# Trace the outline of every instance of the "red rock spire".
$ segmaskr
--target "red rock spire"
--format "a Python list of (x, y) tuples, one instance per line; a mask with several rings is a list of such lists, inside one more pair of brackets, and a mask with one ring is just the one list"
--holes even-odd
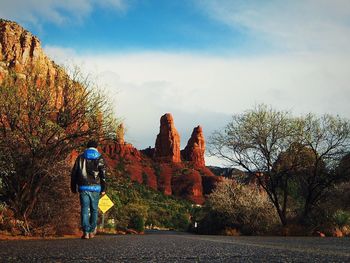
[(205, 141), (202, 128), (201, 126), (196, 126), (198, 127), (195, 127), (189, 140), (186, 147), (185, 148), (181, 153), (184, 160), (192, 162), (197, 166), (205, 166), (205, 160), (204, 156), (205, 152)]
[(157, 136), (155, 147), (155, 158), (160, 161), (171, 162), (181, 162), (180, 151), (180, 137), (174, 125), (173, 117), (169, 112), (161, 117), (160, 122), (160, 132)]
[(124, 144), (125, 142), (124, 137), (125, 131), (124, 124), (122, 123), (119, 125), (118, 126), (116, 133), (116, 137), (117, 137), (116, 139), (119, 144)]

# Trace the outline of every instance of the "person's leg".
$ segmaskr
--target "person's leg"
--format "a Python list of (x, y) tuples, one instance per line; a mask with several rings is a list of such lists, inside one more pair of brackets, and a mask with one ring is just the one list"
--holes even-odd
[(91, 192), (91, 197), (90, 210), (90, 225), (91, 229), (90, 232), (94, 234), (92, 236), (96, 233), (95, 231), (97, 226), (98, 214), (98, 208), (99, 198), (100, 194), (97, 192)]
[(90, 206), (90, 201), (89, 192), (84, 191), (80, 193), (81, 214), (81, 225), (85, 236), (89, 233), (91, 229), (90, 226), (89, 214)]

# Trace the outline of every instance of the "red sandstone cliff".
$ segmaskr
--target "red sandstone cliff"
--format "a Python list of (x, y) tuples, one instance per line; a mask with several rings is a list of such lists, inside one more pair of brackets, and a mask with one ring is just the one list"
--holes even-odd
[(48, 74), (53, 74), (57, 69), (53, 62), (47, 58), (42, 49), (40, 43), (39, 39), (23, 28), (16, 23), (4, 20), (0, 20), (0, 62), (1, 60), (0, 69), (0, 73), (7, 73), (8, 69), (12, 69), (20, 73), (25, 73), (29, 69), (39, 65), (44, 68)]
[(37, 78), (37, 83), (41, 82), (52, 87), (53, 90), (51, 103), (59, 110), (62, 106), (63, 96), (63, 84), (71, 83), (67, 73), (46, 56), (41, 46), (39, 39), (21, 26), (14, 22), (0, 19), (0, 82), (1, 84), (5, 76), (11, 72), (15, 72), (18, 78), (26, 79), (28, 75), (35, 75)]

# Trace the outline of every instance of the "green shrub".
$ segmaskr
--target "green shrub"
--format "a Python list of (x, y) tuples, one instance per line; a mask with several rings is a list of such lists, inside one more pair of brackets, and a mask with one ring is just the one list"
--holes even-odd
[(171, 219), (173, 228), (184, 231), (188, 230), (190, 224), (189, 215), (184, 213), (175, 213)]
[(132, 182), (129, 178), (125, 178), (113, 175), (108, 178), (108, 195), (114, 203), (114, 207), (109, 210), (106, 215), (110, 218), (115, 219), (115, 228), (124, 230), (128, 228), (133, 228), (138, 231), (143, 227), (151, 227), (167, 228), (177, 230), (187, 230), (189, 224), (190, 208), (190, 204), (188, 201), (180, 200), (170, 196), (166, 196), (162, 193), (154, 190), (144, 185)]
[(340, 228), (346, 225), (350, 224), (350, 212), (342, 210), (337, 210), (333, 215), (333, 219), (335, 224)]
[(136, 215), (130, 218), (129, 228), (133, 229), (139, 232), (143, 232), (145, 228), (145, 223), (144, 218), (140, 215)]
[[(220, 234), (225, 228), (229, 227), (233, 227), (231, 224), (228, 216), (224, 214), (217, 211), (213, 210), (208, 207), (204, 207), (200, 213), (192, 222), (191, 229), (194, 232), (201, 234)], [(197, 227), (195, 229), (194, 225), (195, 221), (197, 223)]]

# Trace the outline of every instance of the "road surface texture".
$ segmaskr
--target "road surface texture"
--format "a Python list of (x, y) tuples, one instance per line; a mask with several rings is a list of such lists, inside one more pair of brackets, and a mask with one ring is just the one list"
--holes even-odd
[(72, 239), (42, 240), (34, 240), (0, 241), (0, 262), (309, 262), (350, 262), (350, 238), (344, 238), (340, 239), (332, 238), (300, 237), (237, 237), (215, 236), (206, 236), (170, 233), (154, 233), (142, 235), (127, 235), (123, 236), (111, 235), (102, 235), (90, 240)]

